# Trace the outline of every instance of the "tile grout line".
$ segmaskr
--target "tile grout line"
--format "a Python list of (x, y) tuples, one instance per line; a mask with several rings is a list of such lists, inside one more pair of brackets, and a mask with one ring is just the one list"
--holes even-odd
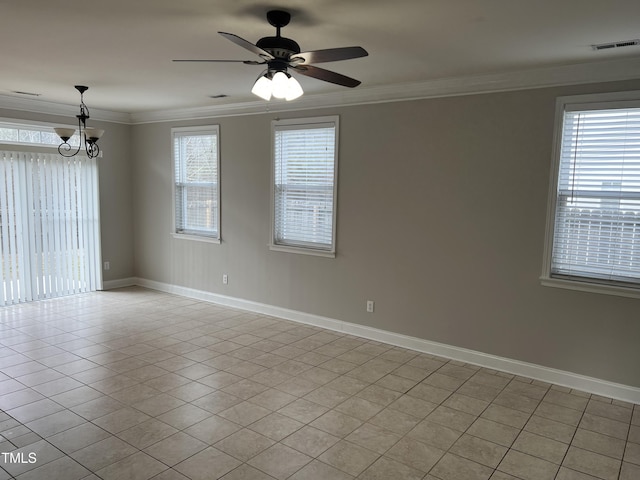
[(627, 448), (630, 442), (631, 426), (632, 426), (633, 418), (635, 410), (635, 405), (632, 409), (631, 414), (631, 418), (628, 427), (625, 442), (625, 446), (622, 453), (622, 457), (620, 462), (620, 466), (618, 472), (618, 479), (620, 479), (624, 465), (625, 462), (624, 459), (626, 455)]
[[(576, 426), (575, 430), (572, 435), (566, 451), (563, 457), (559, 467), (558, 471), (554, 477), (555, 480), (559, 474), (565, 460), (570, 450), (583, 418), (586, 412), (589, 403), (588, 402), (592, 400), (589, 397), (589, 399), (584, 409), (581, 414)], [(572, 470), (574, 469), (569, 469)]]
[[(484, 413), (493, 403), (498, 396), (503, 393), (512, 382), (517, 381), (517, 376), (514, 375), (506, 385), (505, 383), (505, 385), (491, 402), (488, 402), (488, 404), (478, 416), (477, 414), (476, 420), (480, 418), (481, 418), (482, 413)], [(501, 471), (498, 468), (504, 459), (507, 455), (512, 449), (513, 444), (517, 440), (517, 436), (508, 448), (507, 446), (507, 449), (496, 466), (497, 467), (491, 468), (493, 469), (492, 476), (497, 471)], [(524, 428), (533, 415), (535, 411), (535, 409), (534, 409), (523, 426), (520, 430), (518, 437), (524, 430)], [(470, 429), (473, 424), (473, 423), (464, 431), (463, 435)], [(455, 444), (455, 443), (446, 451), (448, 452)], [(541, 402), (541, 400), (539, 400), (536, 406), (537, 407)], [(475, 437), (474, 435), (470, 434), (468, 434), (476, 438), (482, 438), (480, 437)], [(547, 387), (547, 393), (548, 391), (550, 387)], [(467, 381), (471, 380), (472, 377), (467, 380)], [(509, 407), (504, 407), (507, 408), (511, 408)], [(492, 442), (490, 443), (494, 443), (496, 442)], [(501, 473), (505, 473), (507, 472), (503, 472)], [(545, 394), (546, 396), (546, 391)], [(522, 412), (525, 413), (527, 412)], [(490, 440), (485, 440), (488, 441)]]
[[(364, 340), (359, 346), (351, 346), (348, 351), (343, 353), (351, 352), (358, 349), (360, 347), (368, 344), (377, 345), (384, 345), (388, 347), (385, 351), (376, 353), (370, 358), (364, 362), (356, 364), (356, 367), (344, 373), (337, 371), (328, 370), (326, 367), (322, 367), (323, 364), (334, 359), (340, 355), (330, 355), (331, 358), (325, 362), (320, 363), (316, 363), (312, 361), (311, 357), (306, 360), (296, 360), (300, 357), (309, 353), (312, 353), (323, 346), (328, 345), (342, 338), (358, 338), (352, 335), (340, 335), (337, 339), (327, 342), (320, 346), (309, 346), (309, 344), (303, 345), (295, 345), (309, 338), (318, 333), (326, 331), (324, 329), (311, 327), (310, 333), (301, 336), (297, 339), (284, 344), (287, 347), (299, 348), (304, 352), (293, 357), (283, 357), (285, 362), (293, 361), (297, 362), (301, 362), (310, 367), (308, 369), (321, 369), (338, 375), (333, 379), (343, 378), (347, 378), (349, 377), (348, 373), (372, 360), (378, 359), (387, 353), (393, 350), (393, 347), (379, 342), (375, 342)], [(159, 346), (153, 345), (153, 341), (149, 342), (148, 340), (145, 340), (145, 335), (153, 334), (156, 330), (169, 327), (162, 327), (163, 323), (169, 316), (153, 318), (153, 315), (148, 315), (148, 323), (146, 323), (137, 331), (126, 330), (133, 333), (133, 336), (139, 339), (131, 342), (128, 346), (141, 345), (147, 345), (153, 347), (151, 351), (153, 350), (166, 352), (175, 356), (170, 358), (180, 357), (184, 358), (188, 358), (187, 353), (181, 354), (166, 350), (164, 346)], [(531, 379), (522, 378), (522, 380), (518, 380), (518, 377), (511, 375), (508, 382), (507, 382), (493, 399), (492, 401), (489, 401), (482, 411), (477, 414), (471, 414), (474, 418), (471, 424), (459, 435), (458, 439), (465, 435), (472, 435), (467, 432), (476, 420), (482, 417), (480, 416), (492, 405), (496, 398), (506, 390), (514, 381), (537, 385), (536, 383), (532, 383)], [(455, 363), (451, 360), (437, 357), (430, 355), (424, 355), (428, 358), (432, 358), (445, 361), (442, 365), (435, 370), (430, 372), (420, 380), (416, 382), (413, 386), (403, 391), (393, 390), (400, 394), (400, 399), (403, 396), (408, 394), (412, 389), (421, 384), (435, 373), (439, 372), (444, 367), (447, 365), (462, 367), (472, 367), (467, 364)], [(395, 373), (400, 367), (405, 366), (412, 360), (418, 356), (420, 352), (412, 352), (416, 354), (408, 359), (398, 362), (397, 362), (391, 358), (387, 359), (398, 364), (394, 369), (386, 373), (380, 378), (373, 382), (369, 380), (366, 381), (367, 387), (377, 385), (380, 380), (390, 375), (396, 375), (401, 378), (412, 381), (414, 380), (408, 377), (404, 377), (400, 374)], [(458, 410), (458, 408), (451, 407), (444, 405), (453, 395), (457, 393), (460, 388), (472, 379), (477, 372), (483, 371), (483, 369), (474, 365), (472, 369), (476, 371), (460, 385), (454, 390), (447, 389), (449, 394), (437, 403), (435, 408), (442, 406), (449, 408), (453, 408), (453, 410), (463, 413), (468, 413), (464, 410)], [(41, 357), (37, 360), (23, 354), (33, 351), (28, 349), (26, 352), (22, 353), (12, 349), (11, 347), (6, 347), (16, 354), (30, 359), (27, 361), (32, 361), (43, 366), (43, 368), (47, 368), (60, 373), (66, 377), (76, 380), (72, 375), (75, 374), (68, 374), (58, 371), (57, 367), (64, 365), (72, 362), (68, 362), (49, 367), (40, 361), (45, 360), (50, 357)], [(268, 316), (259, 316), (261, 315), (248, 319), (241, 318), (241, 323), (237, 326), (238, 328), (225, 326), (220, 331), (227, 331), (231, 330), (239, 335), (247, 334), (251, 334), (251, 331), (244, 328), (240, 328), (262, 318), (272, 318)], [(197, 326), (198, 321), (196, 320), (197, 316), (196, 313), (190, 313), (187, 315), (180, 317), (179, 325), (184, 325), (189, 331), (193, 330), (194, 332), (198, 329), (203, 327), (203, 324)], [(531, 413), (528, 414), (527, 420), (522, 427), (518, 429), (518, 435), (521, 435), (527, 424), (535, 414), (535, 411), (544, 400), (553, 387), (551, 384), (547, 384), (545, 394), (537, 401), (536, 406)], [(110, 348), (114, 351), (119, 351), (128, 348), (126, 342), (121, 344), (119, 348), (106, 347), (106, 344), (113, 341), (115, 346), (117, 338), (121, 340), (125, 337), (121, 336), (105, 340), (105, 343), (97, 342), (90, 342), (96, 345), (103, 345), (107, 348)], [(376, 458), (361, 474), (381, 458), (400, 441), (408, 434), (399, 435), (399, 439), (389, 447), (381, 454), (374, 452), (376, 454)], [(294, 397), (298, 400), (303, 399), (309, 394), (322, 388), (332, 388), (327, 386), (332, 380), (331, 381), (320, 384), (312, 390), (301, 395), (295, 393)], [(568, 453), (568, 451), (575, 437), (582, 418), (584, 417), (586, 411), (586, 407), (582, 410), (579, 421), (578, 419), (578, 426), (576, 426), (562, 461), (564, 461)], [(335, 405), (327, 411), (332, 411), (343, 403), (354, 398), (364, 398), (357, 395), (364, 389), (362, 389), (354, 393), (342, 392), (344, 393), (348, 393), (348, 397), (336, 405)], [(134, 359), (138, 359), (147, 363), (147, 365), (156, 365), (159, 361), (148, 362), (144, 357), (145, 352), (128, 355), (126, 358)], [(34, 336), (24, 332), (20, 332), (21, 335), (27, 335), (31, 337), (33, 342), (41, 341), (47, 344), (46, 340), (50, 338), (56, 337), (59, 335), (39, 336)], [(128, 377), (126, 374), (132, 369), (130, 369), (120, 373), (114, 370), (113, 369), (114, 375), (121, 375), (127, 378), (132, 378), (137, 381), (137, 385), (147, 385), (146, 382), (151, 380), (156, 377), (144, 380), (138, 380), (134, 377)], [(52, 343), (51, 346), (55, 348), (60, 348), (66, 353), (68, 353), (89, 361), (93, 355), (86, 357), (81, 355), (77, 355), (73, 350), (68, 350), (63, 347), (58, 347), (59, 343)], [(172, 390), (164, 391), (166, 390), (158, 390), (162, 394), (166, 394), (179, 400), (186, 402), (182, 405), (193, 405), (193, 400), (184, 400), (178, 396), (174, 397), (173, 393), (167, 393)], [(220, 313), (225, 311), (224, 309), (217, 312), (215, 316), (216, 318), (215, 322), (224, 322), (230, 326), (230, 322), (234, 317), (230, 317), (225, 320), (222, 315), (218, 316)], [(93, 319), (91, 322), (87, 322), (83, 330), (98, 328), (97, 325), (102, 322)], [(253, 364), (252, 359), (243, 354), (243, 356), (233, 357), (240, 363), (247, 362)], [(245, 380), (251, 382), (252, 375), (244, 374), (245, 373), (239, 375), (239, 381), (229, 385), (234, 385), (235, 383), (239, 383)], [(454, 447), (458, 440), (456, 440), (445, 450), (443, 456), (448, 453), (459, 456), (450, 451)], [(276, 387), (280, 384), (259, 384), (266, 387), (266, 389), (274, 389), (283, 392)], [(67, 411), (71, 411), (70, 409), (65, 407), (54, 400), (51, 400), (51, 396), (44, 394), (44, 398), (48, 399), (57, 404)], [(140, 452), (147, 453), (140, 449), (131, 444), (137, 451), (122, 459), (118, 460), (118, 462), (130, 457)], [(247, 349), (252, 349), (251, 344), (239, 344), (238, 350)], [(206, 362), (212, 359), (205, 360), (201, 359), (199, 360), (194, 360), (195, 365), (207, 365)], [(173, 333), (168, 333), (160, 335), (155, 338), (171, 338), (176, 332)], [(255, 395), (245, 398), (244, 396), (238, 397), (244, 402), (252, 403), (251, 400)], [(201, 385), (205, 385), (207, 384), (202, 384), (198, 381), (200, 378), (196, 379), (192, 379), (188, 377), (183, 377), (192, 383), (196, 383)], [(232, 352), (222, 353), (218, 352), (213, 358), (221, 357), (227, 355), (231, 356)], [(513, 442), (511, 442), (511, 446), (507, 448), (498, 465), (499, 467), (500, 463), (512, 448)], [(35, 325), (30, 321), (28, 325), (23, 329), (32, 333), (36, 330), (32, 329), (27, 328)], [(178, 342), (185, 343), (191, 343), (194, 337), (178, 340)], [(310, 424), (312, 422), (303, 422), (303, 425), (295, 431), (289, 434), (286, 438), (298, 431), (305, 426)], [(57, 319), (49, 323), (51, 328), (56, 328), (56, 324), (61, 320)], [(125, 407), (134, 409), (138, 412), (138, 408), (129, 403), (124, 403)], [(216, 391), (224, 392), (225, 385), (218, 388), (214, 388), (212, 392), (218, 392)], [(88, 388), (93, 388), (90, 384), (83, 381), (78, 381), (82, 386), (86, 386)], [(118, 327), (123, 324), (123, 319), (118, 319), (114, 324)], [(630, 423), (627, 427), (627, 444), (630, 434), (631, 428)], [(419, 423), (428, 418), (433, 411), (433, 409), (426, 417), (419, 417)], [(291, 378), (301, 378), (303, 375), (299, 373), (297, 374), (291, 375)], [(273, 338), (275, 335), (268, 337), (259, 336), (260, 340), (258, 341), (266, 340), (269, 338)], [(94, 425), (93, 421), (81, 416), (85, 422)], [(351, 442), (346, 439), (349, 434), (348, 434), (343, 437), (341, 436), (339, 441), (342, 441)], [(409, 395), (409, 397), (419, 400), (428, 401), (419, 396), (415, 397)], [(182, 428), (178, 428), (176, 433), (179, 432), (183, 432), (190, 427), (186, 427)], [(234, 336), (227, 338), (222, 338), (222, 341), (233, 341)], [(221, 372), (227, 372), (227, 369), (223, 368), (218, 368), (214, 371)], [(162, 374), (162, 376), (169, 374), (174, 374), (174, 371), (167, 370), (167, 372)], [(322, 452), (316, 456), (309, 456), (315, 460), (324, 453)], [(113, 398), (113, 397), (98, 390), (96, 390), (106, 397)], [(25, 390), (28, 389), (38, 393), (38, 391), (25, 385)], [(240, 431), (244, 428), (248, 428), (252, 425), (243, 426), (239, 424)], [(362, 425), (368, 423), (371, 418), (361, 421)], [(207, 348), (194, 342), (194, 347)], [(472, 399), (476, 398), (462, 393), (458, 393), (458, 395), (467, 396)], [(442, 457), (431, 467), (430, 471), (433, 470)], [(520, 393), (514, 393), (514, 395), (522, 395), (523, 397), (532, 398)], [(375, 403), (384, 410), (387, 406)], [(161, 459), (159, 462), (164, 464), (168, 468), (172, 469), (173, 468), (164, 463)], [(242, 313), (239, 311), (235, 317), (242, 317)], [(156, 419), (161, 415), (154, 415), (149, 418)], [(240, 465), (249, 464), (239, 459), (237, 460), (241, 462)], [(13, 345), (21, 345), (29, 342), (14, 343)], [(98, 363), (98, 366), (109, 369), (110, 368)], [(56, 314), (61, 318), (65, 315), (61, 313)], [(273, 368), (268, 366), (259, 365), (267, 369)], [(161, 442), (163, 440), (159, 440), (151, 445), (154, 445)], [(267, 350), (263, 353), (270, 353), (274, 350)], [(57, 433), (61, 433), (74, 427), (71, 427)], [(80, 331), (76, 330), (70, 329), (68, 333), (75, 331)], [(121, 438), (114, 434), (110, 434), (116, 438)], [(285, 333), (287, 329), (280, 331), (280, 333)], [(215, 414), (206, 410), (211, 414), (209, 418)], [(284, 438), (276, 442), (278, 445)], [(302, 465), (298, 471), (306, 467)], [(632, 406), (632, 418), (633, 416), (633, 411), (635, 407)], [(38, 317), (42, 318), (46, 315), (43, 314)], [(587, 399), (587, 407), (589, 401), (590, 395)], [(269, 415), (277, 411), (278, 410), (273, 410)], [(195, 306), (199, 304), (199, 302), (194, 302)], [(187, 325), (191, 323), (195, 323), (197, 325)], [(181, 461), (186, 461), (189, 457), (187, 457)], [(557, 477), (559, 473), (559, 469), (555, 476)], [(492, 369), (484, 369), (488, 372)], [(170, 408), (168, 411), (174, 410), (174, 408)], [(493, 472), (497, 471), (497, 466), (493, 471)], [(493, 374), (496, 375), (497, 371), (494, 371)], [(441, 374), (447, 376), (446, 372)], [(551, 402), (552, 405), (557, 405), (553, 402)], [(215, 332), (210, 334), (215, 336)], [(438, 388), (434, 384), (433, 388)], [(416, 427), (414, 426), (408, 433)], [(215, 444), (209, 444), (209, 446), (213, 446)], [(293, 327), (288, 330), (294, 330)], [(29, 403), (22, 405), (23, 406), (28, 405)], [(517, 409), (515, 410), (520, 412), (522, 411)], [(353, 444), (360, 446), (359, 444), (355, 443)], [(362, 447), (364, 448), (368, 450), (368, 447)], [(41, 385), (39, 382), (36, 386)], [(120, 392), (121, 389), (115, 390)], [(562, 462), (559, 467), (560, 469), (562, 465)], [(380, 388), (384, 388), (380, 384)], [(223, 438), (227, 438), (230, 434)], [(407, 465), (403, 461), (402, 464)], [(291, 403), (297, 400), (292, 400)], [(402, 410), (398, 410), (397, 411), (402, 412)], [(479, 465), (483, 465), (481, 462)], [(125, 441), (123, 440), (126, 443), (130, 443)], [(197, 454), (194, 453), (192, 456)], [(274, 319), (275, 321), (279, 319)], [(506, 378), (501, 375), (501, 377)]]

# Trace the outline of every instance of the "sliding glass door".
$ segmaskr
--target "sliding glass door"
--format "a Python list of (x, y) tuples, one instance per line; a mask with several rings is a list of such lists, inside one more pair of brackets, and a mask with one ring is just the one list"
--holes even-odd
[(5, 305), (101, 289), (98, 177), (96, 160), (78, 156), (66, 158), (57, 154), (30, 152), (0, 151), (0, 273), (2, 281), (0, 285), (0, 305)]

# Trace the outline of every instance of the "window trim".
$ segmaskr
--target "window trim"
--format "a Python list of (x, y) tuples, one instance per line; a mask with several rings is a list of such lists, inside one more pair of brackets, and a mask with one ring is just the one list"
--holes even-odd
[[(26, 148), (30, 151), (35, 148), (45, 153), (57, 152), (60, 139), (53, 128), (58, 127), (70, 128), (77, 130), (77, 124), (75, 125), (28, 120), (19, 119), (15, 119), (7, 117), (0, 117), (0, 128), (20, 130), (24, 129), (40, 131), (44, 133), (49, 133), (54, 135), (58, 142), (54, 144), (28, 142), (22, 141), (0, 140), (0, 144), (7, 149), (15, 149)], [(74, 134), (76, 141), (74, 147), (78, 145), (77, 141), (79, 137), (76, 131)], [(100, 152), (100, 157), (102, 157), (102, 152)]]
[(640, 91), (619, 92), (558, 97), (556, 102), (552, 152), (545, 233), (542, 272), (539, 280), (543, 286), (560, 288), (585, 292), (635, 298), (640, 298), (640, 285), (636, 287), (625, 284), (615, 284), (615, 282), (603, 282), (593, 278), (568, 278), (551, 276), (551, 268), (555, 227), (557, 200), (557, 190), (560, 162), (561, 146), (564, 123), (564, 112), (571, 111), (624, 108), (640, 108)]
[[(220, 125), (203, 125), (201, 126), (175, 127), (171, 128), (171, 167), (172, 189), (172, 227), (171, 236), (176, 239), (196, 241), (217, 244), (222, 242), (221, 229), (221, 184)], [(218, 222), (217, 235), (206, 235), (191, 231), (184, 233), (179, 233), (176, 228), (177, 224), (176, 211), (176, 174), (175, 141), (178, 136), (183, 136), (189, 134), (200, 135), (208, 133), (215, 134), (216, 138), (217, 187), (216, 191), (217, 199), (217, 214)]]
[[(338, 181), (339, 133), (339, 115), (328, 116), (284, 119), (276, 119), (271, 121), (271, 167), (270, 178), (271, 182), (270, 191), (270, 209), (271, 217), (269, 250), (276, 251), (324, 257), (335, 258), (336, 254), (337, 207)], [(333, 180), (333, 201), (332, 224), (332, 241), (330, 249), (322, 249), (311, 246), (303, 246), (282, 244), (276, 243), (275, 236), (275, 161), (275, 138), (276, 128), (284, 126), (287, 127), (333, 124), (335, 128), (334, 171)]]

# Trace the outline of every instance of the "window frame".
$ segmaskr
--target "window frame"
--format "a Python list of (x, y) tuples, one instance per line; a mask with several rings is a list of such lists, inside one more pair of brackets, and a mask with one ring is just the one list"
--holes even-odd
[(542, 273), (540, 277), (540, 283), (544, 286), (561, 288), (586, 292), (636, 298), (640, 298), (640, 283), (636, 287), (631, 284), (610, 282), (590, 277), (564, 277), (554, 276), (551, 271), (558, 197), (557, 192), (558, 186), (565, 112), (572, 111), (640, 108), (640, 91), (605, 93), (558, 97), (556, 103), (549, 190), (548, 195), (546, 224)]
[[(28, 147), (30, 149), (34, 148), (39, 149), (43, 152), (51, 151), (56, 152), (61, 141), (59, 136), (55, 132), (54, 127), (62, 127), (66, 128), (77, 129), (77, 125), (61, 124), (53, 124), (46, 122), (19, 119), (14, 119), (6, 117), (0, 117), (0, 129), (9, 129), (17, 131), (19, 137), (21, 130), (37, 131), (44, 133), (51, 134), (57, 142), (53, 143), (46, 143), (16, 140), (18, 141), (0, 139), (0, 145), (8, 146), (10, 148)], [(77, 147), (79, 143), (79, 133), (76, 131), (69, 142), (73, 147)], [(102, 152), (100, 152), (100, 157), (102, 157)]]
[[(203, 125), (201, 126), (175, 127), (171, 129), (171, 165), (172, 187), (172, 230), (171, 234), (173, 238), (204, 242), (218, 244), (222, 242), (221, 229), (221, 166), (220, 125)], [(190, 230), (185, 233), (178, 232), (176, 211), (177, 187), (176, 169), (175, 146), (176, 139), (183, 136), (194, 135), (203, 135), (208, 133), (216, 136), (216, 183), (217, 217), (218, 221), (216, 234), (212, 235)]]
[[(271, 219), (271, 229), (269, 245), (270, 250), (284, 252), (335, 258), (336, 254), (337, 222), (338, 180), (339, 135), (339, 115), (328, 116), (284, 119), (276, 119), (271, 122), (271, 193), (270, 197)], [(276, 241), (276, 226), (275, 197), (276, 193), (275, 170), (276, 165), (275, 150), (275, 137), (278, 127), (298, 127), (307, 128), (312, 125), (324, 126), (332, 123), (334, 127), (334, 150), (333, 191), (332, 232), (331, 245), (329, 249), (315, 247), (311, 244), (307, 246), (295, 244), (280, 243)]]

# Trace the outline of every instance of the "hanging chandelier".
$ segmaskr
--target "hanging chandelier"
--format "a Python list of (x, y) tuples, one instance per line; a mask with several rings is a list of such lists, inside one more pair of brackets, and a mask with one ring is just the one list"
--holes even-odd
[(62, 142), (58, 147), (58, 151), (62, 156), (69, 157), (76, 156), (80, 151), (84, 140), (84, 150), (89, 158), (94, 158), (99, 155), (100, 149), (97, 142), (103, 134), (104, 130), (86, 126), (86, 120), (90, 118), (89, 110), (84, 102), (83, 97), (84, 92), (88, 90), (87, 86), (76, 85), (75, 87), (80, 93), (80, 114), (75, 116), (78, 118), (78, 130), (80, 142), (75, 150), (68, 142), (75, 135), (75, 129), (71, 128), (54, 128), (57, 135), (61, 138)]

